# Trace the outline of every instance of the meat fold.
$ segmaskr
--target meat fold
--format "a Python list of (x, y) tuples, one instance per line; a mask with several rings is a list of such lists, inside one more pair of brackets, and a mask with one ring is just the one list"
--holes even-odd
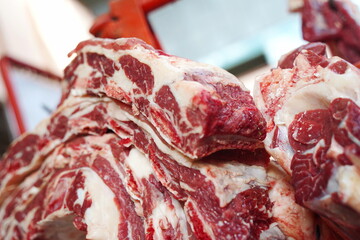
[[(201, 78), (200, 93), (205, 94), (213, 88), (214, 76), (230, 75), (221, 70), (211, 75), (202, 75), (202, 71), (193, 71), (199, 64), (166, 55), (134, 39), (125, 39), (113, 41), (96, 39), (82, 44), (78, 47), (78, 55), (65, 71), (67, 78), (63, 100), (56, 111), (33, 131), (22, 136), (13, 144), (0, 162), (0, 239), (13, 239), (176, 239), (315, 239), (315, 224), (313, 214), (296, 203), (293, 189), (286, 174), (271, 162), (259, 139), (240, 136), (241, 143), (228, 149), (222, 146), (202, 153), (195, 158), (185, 149), (202, 148), (203, 140), (199, 134), (194, 144), (176, 145), (166, 137), (166, 133), (145, 111), (150, 111), (150, 105), (161, 106), (153, 103), (142, 109), (135, 103), (138, 95), (156, 102), (152, 95), (141, 91), (141, 86), (149, 84), (145, 80), (131, 83), (132, 89), (121, 98), (117, 95), (122, 87), (129, 83), (129, 78), (119, 64), (108, 65), (109, 60), (128, 55), (140, 59), (153, 68), (166, 68), (176, 60), (182, 62), (180, 74), (192, 72), (192, 78)], [(241, 131), (251, 135), (256, 124), (264, 125), (262, 118), (245, 89), (236, 87), (233, 97), (240, 97), (235, 103), (226, 102), (226, 97), (219, 99), (225, 109), (233, 104), (229, 113), (240, 111), (243, 116), (252, 116), (252, 123), (240, 123)], [(182, 87), (172, 89), (171, 94), (178, 97), (173, 99), (180, 102), (185, 98), (189, 106), (196, 106), (206, 113), (215, 107), (210, 100), (200, 107), (195, 90), (190, 102)], [(166, 93), (164, 99), (170, 99), (164, 111), (170, 119), (176, 119), (171, 100)], [(177, 78), (179, 72), (172, 68), (166, 76), (174, 79), (171, 84), (182, 84), (183, 78)], [(243, 86), (226, 78), (221, 78), (221, 86)], [(190, 132), (203, 130), (205, 125), (197, 126), (189, 125)], [(111, 82), (106, 72), (117, 67), (114, 78)], [(95, 88), (100, 78), (112, 84)], [(131, 70), (137, 72), (148, 71), (147, 67), (140, 65)], [(88, 59), (82, 64), (76, 64), (89, 54), (97, 57)], [(229, 142), (239, 134), (230, 131)], [(149, 64), (154, 57), (165, 59)], [(154, 83), (162, 78), (154, 73)], [(182, 131), (178, 131), (179, 137), (185, 139)], [(250, 105), (236, 105), (242, 101)], [(229, 120), (226, 115), (216, 117)], [(212, 135), (211, 140), (216, 139), (218, 135)], [(211, 97), (220, 95), (212, 92)], [(133, 49), (140, 51), (132, 54)], [(219, 140), (210, 143), (207, 148)], [(217, 113), (224, 113), (222, 108)], [(231, 125), (237, 122), (226, 122)], [(98, 57), (106, 53), (106, 57)]]
[[(258, 107), (267, 121), (267, 136), (264, 142), (267, 150), (286, 171), (291, 175), (295, 193), (296, 202), (308, 208), (321, 215), (339, 235), (346, 239), (357, 239), (360, 233), (360, 196), (356, 186), (360, 183), (359, 161), (360, 153), (359, 116), (360, 90), (360, 70), (339, 57), (326, 58), (324, 51), (316, 51), (322, 49), (321, 44), (314, 50), (310, 45), (304, 46), (284, 57), (279, 63), (279, 67), (259, 78), (255, 86), (254, 98)], [(289, 61), (293, 59), (293, 64), (283, 61)]]

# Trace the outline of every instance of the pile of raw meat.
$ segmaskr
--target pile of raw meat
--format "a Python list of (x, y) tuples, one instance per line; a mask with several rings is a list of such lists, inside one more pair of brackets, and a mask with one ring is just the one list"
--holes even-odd
[(326, 58), (323, 44), (309, 44), (283, 57), (278, 67), (257, 81), (254, 100), (239, 80), (222, 69), (169, 55), (154, 49), (138, 39), (95, 39), (80, 43), (74, 51), (75, 58), (65, 70), (64, 92), (59, 108), (35, 130), (22, 136), (14, 142), (0, 162), (0, 240), (29, 239), (286, 239), (356, 239), (360, 234), (360, 191), (358, 191), (360, 154), (360, 71), (338, 57)]

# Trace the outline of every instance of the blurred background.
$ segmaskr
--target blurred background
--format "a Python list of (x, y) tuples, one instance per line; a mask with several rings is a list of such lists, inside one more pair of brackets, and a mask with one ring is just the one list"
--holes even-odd
[[(229, 71), (240, 78), (251, 91), (255, 76), (260, 75), (268, 69), (275, 66), (281, 55), (297, 47), (303, 43), (301, 31), (301, 15), (289, 12), (288, 0), (176, 0), (130, 0), (54, 0), (50, 1), (40, 0), (0, 0), (0, 53), (1, 59), (0, 98), (0, 154), (4, 151), (12, 140), (22, 132), (31, 130), (55, 109), (61, 94), (60, 81), (63, 69), (72, 60), (66, 55), (81, 41), (95, 36), (106, 37), (115, 37), (144, 36), (143, 39), (170, 54), (219, 66)], [(302, 1), (291, 1), (295, 4)]]

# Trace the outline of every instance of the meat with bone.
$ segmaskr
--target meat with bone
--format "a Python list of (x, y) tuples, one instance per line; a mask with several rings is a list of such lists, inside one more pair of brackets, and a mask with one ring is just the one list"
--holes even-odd
[[(130, 199), (131, 203), (127, 204), (128, 208), (114, 208), (120, 217), (126, 215), (125, 223), (119, 225), (118, 234), (123, 234), (132, 239), (136, 239), (134, 234), (121, 230), (129, 223), (142, 221), (144, 234), (149, 239), (178, 238), (219, 239), (285, 239), (289, 237), (296, 239), (313, 239), (315, 234), (312, 214), (295, 204), (292, 189), (282, 174), (269, 168), (268, 157), (261, 148), (253, 152), (240, 149), (219, 151), (197, 161), (186, 155), (178, 148), (174, 148), (171, 139), (164, 137), (160, 129), (153, 125), (148, 116), (139, 112), (135, 106), (124, 98), (120, 100), (103, 96), (105, 92), (95, 92), (90, 86), (97, 84), (98, 78), (105, 77), (97, 69), (104, 69), (108, 60), (101, 58), (93, 68), (86, 62), (81, 62), (77, 57), (68, 69), (76, 69), (74, 79), (86, 79), (88, 87), (81, 88), (75, 84), (70, 84), (70, 88), (56, 112), (50, 118), (42, 123), (34, 133), (30, 133), (18, 140), (4, 157), (1, 164), (8, 173), (1, 175), (1, 193), (12, 194), (0, 205), (0, 212), (8, 212), (1, 216), (7, 229), (18, 229), (28, 234), (43, 234), (44, 238), (56, 236), (60, 239), (69, 237), (51, 231), (54, 225), (64, 225), (53, 218), (38, 221), (39, 217), (33, 219), (30, 213), (22, 211), (24, 219), (31, 219), (31, 230), (28, 221), (12, 221), (19, 215), (17, 209), (22, 210), (28, 206), (32, 209), (42, 203), (30, 201), (34, 198), (44, 201), (49, 198), (56, 202), (57, 215), (65, 214), (63, 209), (72, 211), (69, 206), (55, 201), (59, 199), (56, 191), (43, 191), (31, 188), (37, 186), (35, 178), (39, 178), (49, 186), (60, 184), (62, 190), (77, 203), (80, 195), (87, 191), (92, 202), (75, 208), (77, 212), (67, 214), (78, 218), (67, 217), (66, 221), (74, 222), (73, 230), (77, 233), (76, 229), (86, 231), (82, 236), (91, 234), (86, 213), (100, 201), (87, 185), (96, 180), (107, 191), (102, 194), (109, 205), (118, 206), (114, 201), (114, 196), (123, 201)], [(56, 177), (41, 177), (45, 168), (51, 176), (57, 172), (75, 172), (81, 176), (68, 180), (68, 185), (58, 182)], [(36, 136), (37, 141), (32, 144), (33, 154), (23, 162), (24, 149), (16, 146), (29, 144), (23, 141), (28, 136)], [(96, 40), (84, 44), (117, 47), (118, 41)], [(113, 72), (119, 82), (126, 81), (127, 76), (119, 69)], [(139, 59), (147, 59), (159, 53), (154, 50), (139, 54)], [(110, 193), (112, 185), (123, 186), (122, 194)], [(99, 172), (93, 162), (99, 159), (103, 160), (100, 166), (110, 166)], [(246, 115), (246, 110), (253, 111), (257, 108), (237, 106)], [(137, 215), (132, 218), (125, 212), (129, 208)], [(243, 132), (252, 132), (252, 125), (249, 131), (240, 122)], [(96, 55), (106, 51), (106, 47), (97, 49)], [(203, 108), (211, 109), (213, 102), (209, 101)], [(83, 178), (84, 185), (78, 185), (76, 178)], [(12, 233), (1, 232), (6, 236), (13, 237)], [(258, 141), (254, 141), (254, 148), (258, 149)], [(31, 203), (21, 203), (24, 198)], [(110, 130), (116, 134), (104, 134)], [(30, 193), (37, 197), (27, 198)], [(151, 65), (157, 69), (162, 65)], [(86, 51), (78, 54), (86, 56)], [(245, 91), (245, 99), (250, 98)], [(60, 153), (65, 148), (65, 156)], [(55, 167), (49, 163), (60, 164)], [(191, 62), (187, 60), (187, 64), (191, 67)], [(198, 72), (200, 78), (206, 78)], [(142, 42), (138, 48), (144, 47)], [(116, 49), (120, 52), (128, 50)], [(229, 82), (223, 79), (225, 85)], [(95, 137), (85, 135), (100, 135)], [(20, 206), (14, 209), (15, 204)], [(187, 223), (183, 221), (185, 216)]]
[[(292, 177), (296, 200), (300, 204), (309, 208), (322, 216), (345, 239), (357, 239), (360, 233), (360, 196), (357, 187), (360, 182), (359, 162), (360, 152), (359, 118), (360, 114), (360, 71), (349, 63), (337, 57), (327, 58), (319, 45), (314, 52), (313, 45), (307, 45), (284, 57), (277, 68), (260, 78), (256, 83), (254, 97), (267, 122), (268, 133), (264, 142), (268, 151)], [(292, 59), (294, 63), (285, 62)]]

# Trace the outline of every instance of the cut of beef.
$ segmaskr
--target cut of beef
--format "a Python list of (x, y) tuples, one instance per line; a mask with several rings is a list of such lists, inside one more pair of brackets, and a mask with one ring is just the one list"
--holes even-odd
[(200, 158), (218, 150), (235, 148), (254, 149), (262, 146), (261, 140), (265, 137), (265, 123), (261, 115), (255, 106), (249, 93), (238, 79), (224, 70), (211, 66), (168, 55), (156, 50), (138, 39), (121, 39), (114, 41), (98, 40), (94, 39), (81, 43), (74, 52), (78, 55), (65, 71), (65, 78), (68, 83), (68, 90), (64, 93), (64, 98), (70, 94), (80, 95), (89, 93), (101, 96), (105, 95), (130, 105), (134, 115), (142, 114), (154, 126), (161, 137), (174, 147), (192, 159)]
[(295, 196), (286, 175), (269, 162), (269, 157), (261, 146), (265, 128), (264, 121), (249, 94), (236, 79), (222, 70), (163, 54), (135, 39), (112, 40), (92, 40), (78, 45), (78, 55), (66, 70), (67, 82), (66, 92), (59, 108), (32, 133), (28, 133), (14, 143), (0, 163), (0, 194), (3, 198), (0, 207), (0, 239), (14, 239), (169, 239), (315, 239), (314, 219), (311, 213), (295, 203)]
[(293, 53), (283, 59), (294, 59), (292, 68), (288, 68), (288, 63), (280, 62), (278, 67), (263, 77), (256, 83), (255, 92), (256, 103), (267, 121), (268, 134), (264, 142), (268, 151), (292, 177), (296, 200), (300, 204), (318, 213), (330, 223), (343, 238), (350, 239), (356, 239), (360, 234), (360, 196), (356, 186), (360, 183), (359, 161), (360, 155), (360, 106), (360, 70), (338, 57), (326, 58), (323, 51), (314, 51), (308, 46), (303, 46), (294, 57)]

